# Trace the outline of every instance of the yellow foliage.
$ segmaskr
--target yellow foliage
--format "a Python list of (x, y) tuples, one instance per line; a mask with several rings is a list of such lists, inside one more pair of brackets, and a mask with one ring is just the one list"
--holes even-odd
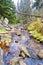
[(37, 18), (37, 21), (32, 23), (28, 26), (28, 30), (33, 31), (32, 35), (37, 39), (38, 39), (42, 41), (43, 41), (43, 22), (42, 24), (41, 19)]

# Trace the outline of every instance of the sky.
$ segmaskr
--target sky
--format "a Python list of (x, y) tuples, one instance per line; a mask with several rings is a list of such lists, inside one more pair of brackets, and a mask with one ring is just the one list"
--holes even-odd
[(18, 0), (11, 0), (14, 1), (15, 5), (17, 5)]

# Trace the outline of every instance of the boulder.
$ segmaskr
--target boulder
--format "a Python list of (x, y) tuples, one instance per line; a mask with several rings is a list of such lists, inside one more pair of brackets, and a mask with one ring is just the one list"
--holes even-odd
[(41, 58), (43, 58), (43, 50), (42, 48), (39, 52), (38, 56)]
[(26, 47), (24, 46), (22, 46), (21, 48), (21, 52), (22, 50), (24, 52), (26, 56), (31, 57), (31, 56)]
[(21, 59), (23, 58), (21, 57), (15, 57), (11, 60), (12, 64), (13, 65), (14, 63), (14, 65), (18, 63), (20, 60)]
[(5, 25), (8, 25), (9, 20), (6, 18), (5, 18), (3, 22)]
[(21, 34), (22, 33), (18, 30), (16, 30), (16, 35), (20, 36)]
[(22, 52), (21, 51), (21, 55), (24, 59), (25, 58), (25, 54)]
[(19, 64), (21, 65), (25, 65), (27, 64), (23, 61), (20, 61)]
[(6, 30), (8, 31), (12, 30), (10, 28), (6, 27)]

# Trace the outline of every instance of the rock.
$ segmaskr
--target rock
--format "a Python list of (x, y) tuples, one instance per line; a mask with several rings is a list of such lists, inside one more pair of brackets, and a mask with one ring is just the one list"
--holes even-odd
[(25, 54), (22, 52), (21, 51), (21, 55), (24, 59), (25, 58)]
[(7, 48), (6, 47), (6, 42), (5, 41), (1, 41), (0, 45), (1, 49)]
[(32, 34), (33, 32), (34, 31), (30, 31), (29, 34)]
[(20, 60), (21, 59), (23, 58), (21, 57), (15, 57), (11, 60), (12, 64), (13, 65), (14, 63), (14, 65), (18, 63)]
[(25, 36), (21, 36), (22, 41), (27, 41), (27, 38)]
[(26, 63), (22, 61), (20, 61), (19, 64), (22, 65), (26, 65)]
[(6, 45), (9, 46), (9, 44), (11, 41), (11, 35), (7, 34), (3, 34), (5, 35), (3, 37), (6, 42)]
[(22, 33), (18, 30), (16, 30), (16, 35), (20, 36), (21, 34)]
[(3, 22), (5, 25), (8, 25), (9, 20), (6, 18), (5, 18)]
[(41, 58), (43, 58), (43, 50), (42, 48), (39, 52), (38, 56)]
[(26, 47), (24, 46), (21, 47), (21, 51), (23, 51), (24, 52), (26, 56), (31, 57), (31, 56), (28, 51)]
[(11, 41), (11, 38), (8, 42), (8, 39), (6, 42), (6, 46), (10, 46), (9, 45)]
[(12, 30), (10, 28), (6, 27), (6, 30), (8, 31)]

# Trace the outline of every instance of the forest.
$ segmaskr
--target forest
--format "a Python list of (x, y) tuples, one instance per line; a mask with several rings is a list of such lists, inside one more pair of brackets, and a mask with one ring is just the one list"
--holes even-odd
[(0, 64), (3, 65), (43, 65), (43, 0), (17, 0), (19, 1), (15, 0), (0, 0)]

